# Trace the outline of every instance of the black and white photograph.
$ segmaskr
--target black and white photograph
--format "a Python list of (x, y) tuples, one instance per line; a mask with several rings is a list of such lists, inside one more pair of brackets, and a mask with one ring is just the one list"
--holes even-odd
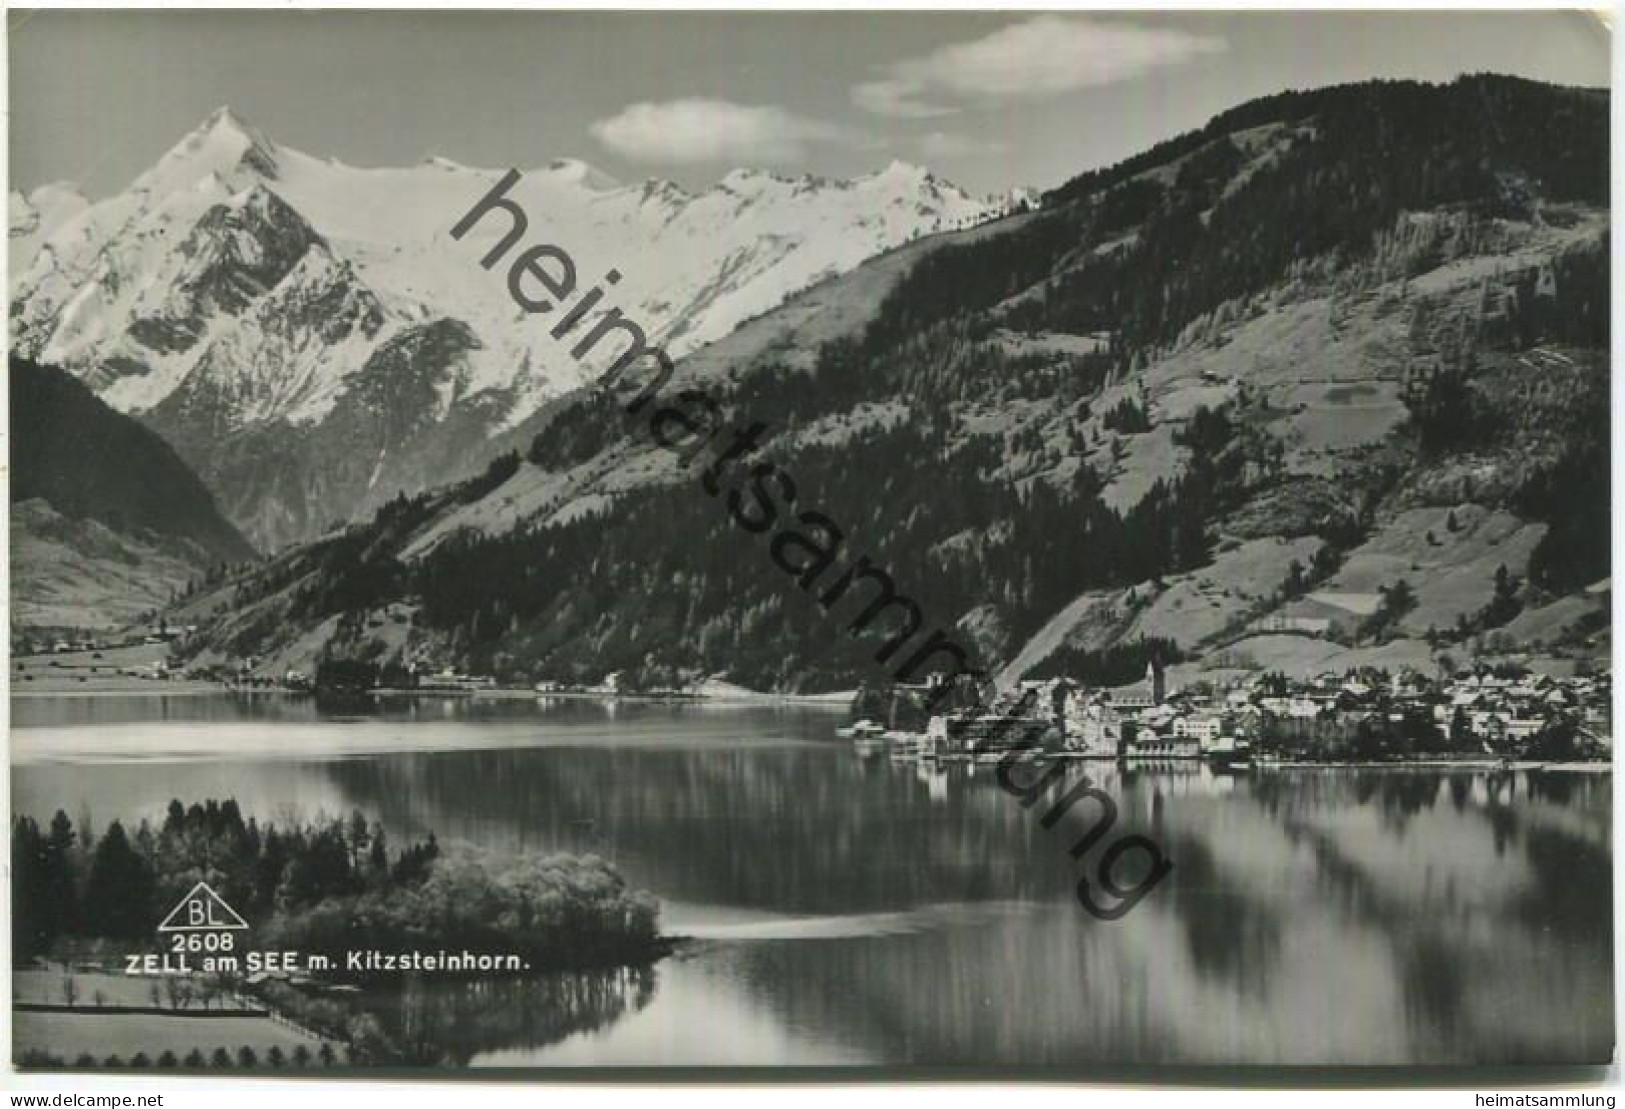
[(1610, 16), (1581, 10), (818, 11), (12, 10), (7, 13), (10, 1067), (33, 1078), (497, 1078), (802, 1075), (875, 1083), (916, 1076), (1182, 1085), (1243, 1068), (1291, 1068), (1301, 1084), (1345, 1068), (1602, 1074), (1615, 1061), (1610, 353)]

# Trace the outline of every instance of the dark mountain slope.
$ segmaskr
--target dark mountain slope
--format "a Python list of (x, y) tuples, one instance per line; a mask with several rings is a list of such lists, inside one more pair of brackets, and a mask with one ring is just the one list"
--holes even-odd
[(76, 379), (62, 371), (15, 358), (11, 361), (12, 502), (43, 499), (64, 517), (94, 520), (112, 529), (191, 543), (216, 560), (243, 561), (255, 554), (243, 537), (220, 515), (209, 492), (167, 443), (134, 419), (115, 412)]
[[(954, 627), (988, 665), (1057, 666), (1100, 680), (1143, 666), (1148, 646), (1247, 665), (1325, 665), (1353, 655), (1426, 665), (1430, 650), (1488, 650), (1495, 635), (1566, 651), (1580, 643), (1596, 605), (1568, 594), (1606, 574), (1606, 490), (1591, 479), (1607, 400), (1606, 97), (1495, 77), (1442, 85), (1375, 83), (1272, 98), (1229, 112), (1201, 131), (1059, 190), (1045, 210), (961, 235), (923, 241), (804, 295), (682, 364), (680, 380), (703, 389), (736, 424), (760, 420), (774, 429), (766, 455), (795, 480), (797, 509), (817, 508), (841, 528), (843, 559), (864, 555), (889, 570), (935, 625)], [(375, 520), (290, 555), (197, 601), (193, 613), (225, 609), (209, 633), (218, 652), (282, 650), (454, 661), (520, 675), (595, 677), (614, 669), (654, 682), (720, 670), (750, 684), (792, 689), (849, 685), (877, 673), (870, 658), (890, 627), (853, 641), (774, 561), (768, 535), (757, 539), (605, 401), (585, 396), (556, 410), (525, 453), (500, 459), (483, 480), (388, 506)], [(1368, 597), (1407, 597), (1405, 610), (1370, 612)]]
[(10, 371), (12, 607), (14, 627), (103, 628), (125, 625), (164, 605), (212, 570), (254, 559), (254, 551), (217, 509), (208, 491), (168, 444), (137, 421), (113, 411), (78, 381), (60, 370), (13, 358)]

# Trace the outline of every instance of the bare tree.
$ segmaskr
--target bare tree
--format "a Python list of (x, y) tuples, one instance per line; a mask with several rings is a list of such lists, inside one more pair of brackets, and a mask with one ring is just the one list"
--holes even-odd
[(165, 978), (164, 983), (165, 992), (171, 1008), (176, 1009), (181, 1008), (184, 1001), (188, 1000), (190, 992), (185, 983), (180, 977), (173, 975)]
[(228, 969), (217, 969), (212, 974), (209, 980), (212, 989), (222, 1008), (226, 1007), (228, 1001), (236, 991), (237, 981), (237, 975)]

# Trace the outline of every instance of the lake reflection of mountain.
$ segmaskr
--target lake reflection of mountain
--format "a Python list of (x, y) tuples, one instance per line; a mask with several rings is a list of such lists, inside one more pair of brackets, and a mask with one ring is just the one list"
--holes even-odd
[(1152, 835), (1174, 862), (1172, 874), (1120, 922), (1096, 921), (1073, 902), (1073, 884), (1095, 864), (1067, 855), (1080, 829), (1047, 831), (993, 782), (988, 767), (934, 771), (855, 757), (824, 713), (638, 708), (611, 717), (596, 706), (438, 707), (431, 703), (369, 722), (255, 718), (208, 724), (246, 741), (226, 758), (196, 758), (193, 721), (108, 718), (89, 728), (31, 707), (13, 780), (18, 810), (36, 815), (87, 806), (100, 821), (179, 797), (235, 795), (263, 818), (288, 805), (367, 812), (400, 836), (427, 831), (505, 851), (597, 851), (664, 900), (667, 931), (702, 937), (646, 973), (465, 985), (422, 981), (390, 1004), (386, 1020), (431, 1057), (496, 1065), (748, 1063), (1017, 1064), (1574, 1062), (1606, 1060), (1612, 1049), (1610, 778), (1605, 774), (1408, 770), (1281, 770), (1218, 778), (1202, 768), (1088, 768), (1120, 805), (1120, 828)]

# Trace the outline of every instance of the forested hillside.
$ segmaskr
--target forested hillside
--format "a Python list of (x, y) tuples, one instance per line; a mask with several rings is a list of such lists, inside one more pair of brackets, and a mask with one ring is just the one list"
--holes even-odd
[(111, 527), (192, 542), (219, 559), (243, 560), (254, 553), (238, 532), (222, 519), (206, 489), (166, 443), (133, 419), (115, 413), (65, 372), (12, 358), (10, 386), (13, 467), (10, 494), (13, 502), (42, 498), (67, 517), (95, 519)]
[(213, 565), (250, 560), (255, 552), (221, 515), (208, 491), (168, 444), (135, 420), (115, 412), (64, 371), (15, 358), (10, 363), (11, 486), (14, 620), (18, 625), (109, 626), (169, 602), (170, 594)]
[[(933, 626), (953, 628), (984, 664), (1118, 681), (1152, 650), (1217, 666), (1327, 665), (1355, 657), (1427, 665), (1434, 653), (1536, 650), (1569, 657), (1603, 649), (1607, 542), (1607, 96), (1489, 76), (1449, 84), (1372, 83), (1257, 100), (1116, 167), (1083, 175), (1052, 193), (1043, 211), (919, 243), (803, 295), (684, 362), (678, 378), (713, 398), (734, 424), (769, 424), (765, 457), (793, 479), (795, 508), (827, 519), (817, 544), (885, 568)], [(843, 688), (878, 675), (872, 656), (898, 628), (882, 619), (856, 640), (798, 584), (808, 557), (740, 526), (724, 502), (629, 426), (608, 400), (584, 395), (540, 423), (528, 450), (495, 458), (483, 479), (386, 506), (373, 521), (288, 553), (254, 575), (198, 584), (184, 611), (208, 623), (208, 653), (262, 653), (274, 663), (325, 655), (468, 665), (513, 678), (595, 679), (610, 671), (656, 685), (719, 673), (761, 689)]]

